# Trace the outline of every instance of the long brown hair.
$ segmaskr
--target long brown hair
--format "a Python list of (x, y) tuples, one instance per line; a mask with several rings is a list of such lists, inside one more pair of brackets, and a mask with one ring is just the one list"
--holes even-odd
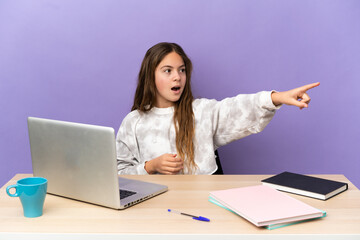
[(146, 112), (153, 108), (155, 103), (156, 97), (155, 72), (157, 66), (158, 66), (165, 56), (172, 52), (175, 52), (181, 56), (185, 65), (186, 79), (186, 83), (180, 99), (174, 103), (174, 118), (173, 118), (176, 134), (176, 146), (178, 154), (184, 161), (189, 173), (191, 173), (197, 166), (194, 160), (194, 146), (193, 141), (195, 133), (195, 124), (193, 111), (192, 107), (193, 97), (191, 89), (191, 83), (192, 63), (183, 50), (178, 44), (163, 42), (155, 45), (149, 49), (146, 53), (141, 66), (138, 77), (138, 84), (136, 89), (132, 111), (135, 110)]

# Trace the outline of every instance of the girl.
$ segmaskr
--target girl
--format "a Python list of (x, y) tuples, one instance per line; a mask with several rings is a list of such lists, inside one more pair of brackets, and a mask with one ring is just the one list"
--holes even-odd
[(261, 131), (270, 121), (282, 104), (293, 105), (301, 108), (307, 108), (311, 98), (305, 93), (310, 89), (319, 85), (321, 83), (314, 83), (284, 92), (261, 92), (254, 94), (241, 94), (232, 98), (227, 98), (221, 101), (205, 99), (194, 99), (191, 90), (191, 83), (192, 63), (180, 46), (174, 43), (167, 43), (163, 42), (151, 47), (147, 52), (143, 60), (138, 77), (138, 82), (132, 110), (124, 119), (117, 134), (117, 154), (119, 174), (213, 174), (217, 169), (214, 152), (218, 148), (233, 141)]

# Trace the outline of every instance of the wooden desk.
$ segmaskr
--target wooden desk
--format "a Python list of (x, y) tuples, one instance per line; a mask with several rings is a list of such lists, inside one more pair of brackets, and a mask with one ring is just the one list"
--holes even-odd
[[(292, 234), (291, 239), (321, 239), (360, 239), (360, 191), (342, 175), (315, 175), (322, 177), (349, 183), (349, 189), (337, 196), (325, 201), (290, 194), (291, 196), (327, 212), (327, 216), (325, 218), (302, 223), (274, 230), (259, 228), (238, 216), (209, 202), (208, 197), (210, 191), (260, 184), (260, 180), (269, 177), (269, 175), (175, 176), (125, 176), (134, 179), (139, 179), (168, 185), (169, 191), (151, 199), (124, 210), (115, 210), (47, 194), (44, 207), (44, 215), (38, 218), (27, 218), (23, 217), (20, 199), (7, 196), (5, 189), (8, 184), (15, 184), (17, 180), (32, 175), (26, 174), (18, 174), (0, 189), (0, 239), (125, 239), (185, 239), (231, 239), (289, 239)], [(168, 208), (196, 215), (200, 215), (210, 218), (212, 222), (203, 222), (192, 220), (191, 218), (166, 212)]]

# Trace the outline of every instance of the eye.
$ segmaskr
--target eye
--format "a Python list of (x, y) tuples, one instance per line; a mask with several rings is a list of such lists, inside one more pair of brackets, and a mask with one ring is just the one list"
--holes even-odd
[(165, 69), (164, 72), (169, 73), (171, 72), (171, 69)]
[(184, 68), (180, 69), (180, 71), (181, 73), (185, 73), (187, 71), (185, 70), (187, 69)]

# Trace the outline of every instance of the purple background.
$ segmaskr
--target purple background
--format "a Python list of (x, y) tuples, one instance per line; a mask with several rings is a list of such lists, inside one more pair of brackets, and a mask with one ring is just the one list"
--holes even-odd
[(294, 107), (284, 106), (278, 111), (273, 120), (263, 132), (230, 144), (219, 150), (226, 174), (275, 174), (285, 170), (308, 174), (343, 174), (360, 188), (360, 133), (359, 129), (360, 117), (359, 95), (360, 85), (360, 1), (327, 1), (285, 0), (281, 1), (197, 0), (193, 1), (175, 0), (150, 1), (88, 0), (1, 0), (0, 5), (0, 183), (2, 185), (17, 173), (32, 173), (27, 127), (27, 116), (33, 116), (108, 126), (117, 129), (130, 109), (136, 85), (136, 78), (142, 58), (149, 47), (161, 41), (177, 42), (183, 47), (194, 63), (193, 90), (196, 97), (221, 99), (241, 93), (252, 93), (264, 90), (286, 90), (320, 80), (321, 86), (308, 92), (312, 98), (310, 108), (301, 111)]

